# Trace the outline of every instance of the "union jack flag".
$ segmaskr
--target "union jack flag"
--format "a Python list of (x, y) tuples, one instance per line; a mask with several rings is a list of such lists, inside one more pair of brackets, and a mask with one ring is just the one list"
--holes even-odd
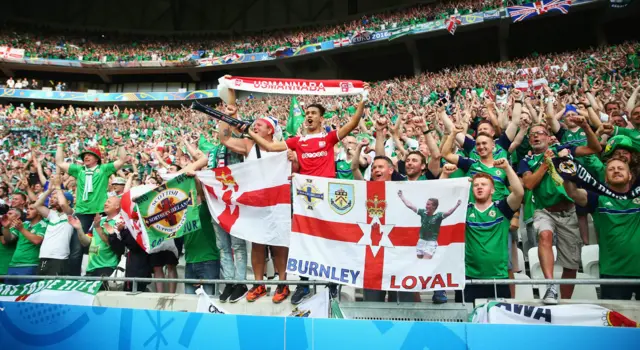
[(446, 29), (450, 32), (453, 36), (457, 28), (457, 26), (461, 24), (461, 21), (459, 17), (455, 15), (453, 15), (447, 20), (446, 25)]
[(517, 22), (542, 14), (555, 10), (560, 12), (563, 14), (567, 14), (572, 3), (572, 0), (544, 0), (531, 3), (525, 5), (513, 6), (507, 8), (510, 16), (513, 20), (513, 22)]

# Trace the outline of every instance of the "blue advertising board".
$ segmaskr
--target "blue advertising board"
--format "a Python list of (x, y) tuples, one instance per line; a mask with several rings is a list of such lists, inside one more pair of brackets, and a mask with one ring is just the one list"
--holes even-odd
[(521, 350), (614, 349), (618, 350), (637, 349), (640, 342), (640, 330), (628, 328), (482, 324), (323, 319), (209, 314), (62, 305), (40, 304), (20, 302), (0, 302), (0, 349), (86, 349), (96, 350), (165, 349), (223, 349), (227, 350), (282, 349), (336, 350), (341, 349), (446, 349), (461, 350), (474, 349), (511, 350), (515, 348)]

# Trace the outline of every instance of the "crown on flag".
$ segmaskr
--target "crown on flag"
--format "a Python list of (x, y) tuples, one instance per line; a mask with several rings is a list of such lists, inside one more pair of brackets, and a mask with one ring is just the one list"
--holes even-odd
[(367, 211), (370, 217), (375, 218), (373, 217), (377, 217), (379, 218), (383, 216), (386, 209), (386, 201), (384, 200), (379, 200), (377, 194), (376, 196), (375, 194), (374, 199), (370, 199), (366, 201), (366, 203)]

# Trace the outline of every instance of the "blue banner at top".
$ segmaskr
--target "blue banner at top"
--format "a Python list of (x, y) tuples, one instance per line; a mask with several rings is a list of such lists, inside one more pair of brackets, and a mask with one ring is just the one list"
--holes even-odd
[(92, 102), (96, 103), (104, 102), (108, 103), (166, 101), (185, 101), (189, 100), (213, 98), (218, 97), (218, 90), (201, 90), (185, 92), (146, 92), (124, 93), (92, 93), (78, 92), (56, 91), (33, 90), (25, 89), (6, 89), (0, 88), (0, 99), (24, 99), (32, 101), (43, 100), (69, 101), (80, 102)]

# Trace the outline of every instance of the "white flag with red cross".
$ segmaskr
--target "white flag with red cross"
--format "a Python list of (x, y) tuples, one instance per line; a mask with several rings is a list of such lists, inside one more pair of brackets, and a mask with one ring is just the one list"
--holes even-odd
[(288, 246), (291, 223), (291, 200), (289, 180), (291, 165), (287, 158), (287, 152), (281, 153), (260, 159), (204, 171), (197, 172), (197, 178), (201, 181), (209, 209), (215, 221), (228, 233), (251, 242), (276, 246)]
[(341, 180), (300, 175), (293, 176), (293, 215), (287, 272), (365, 289), (408, 291), (434, 290), (451, 290), (464, 288), (465, 276), (464, 234), (469, 192), (469, 182), (467, 178), (432, 181), (386, 182)]
[(449, 33), (453, 35), (454, 35), (458, 25), (462, 24), (461, 23), (460, 17), (456, 15), (452, 15), (446, 22), (446, 28)]

